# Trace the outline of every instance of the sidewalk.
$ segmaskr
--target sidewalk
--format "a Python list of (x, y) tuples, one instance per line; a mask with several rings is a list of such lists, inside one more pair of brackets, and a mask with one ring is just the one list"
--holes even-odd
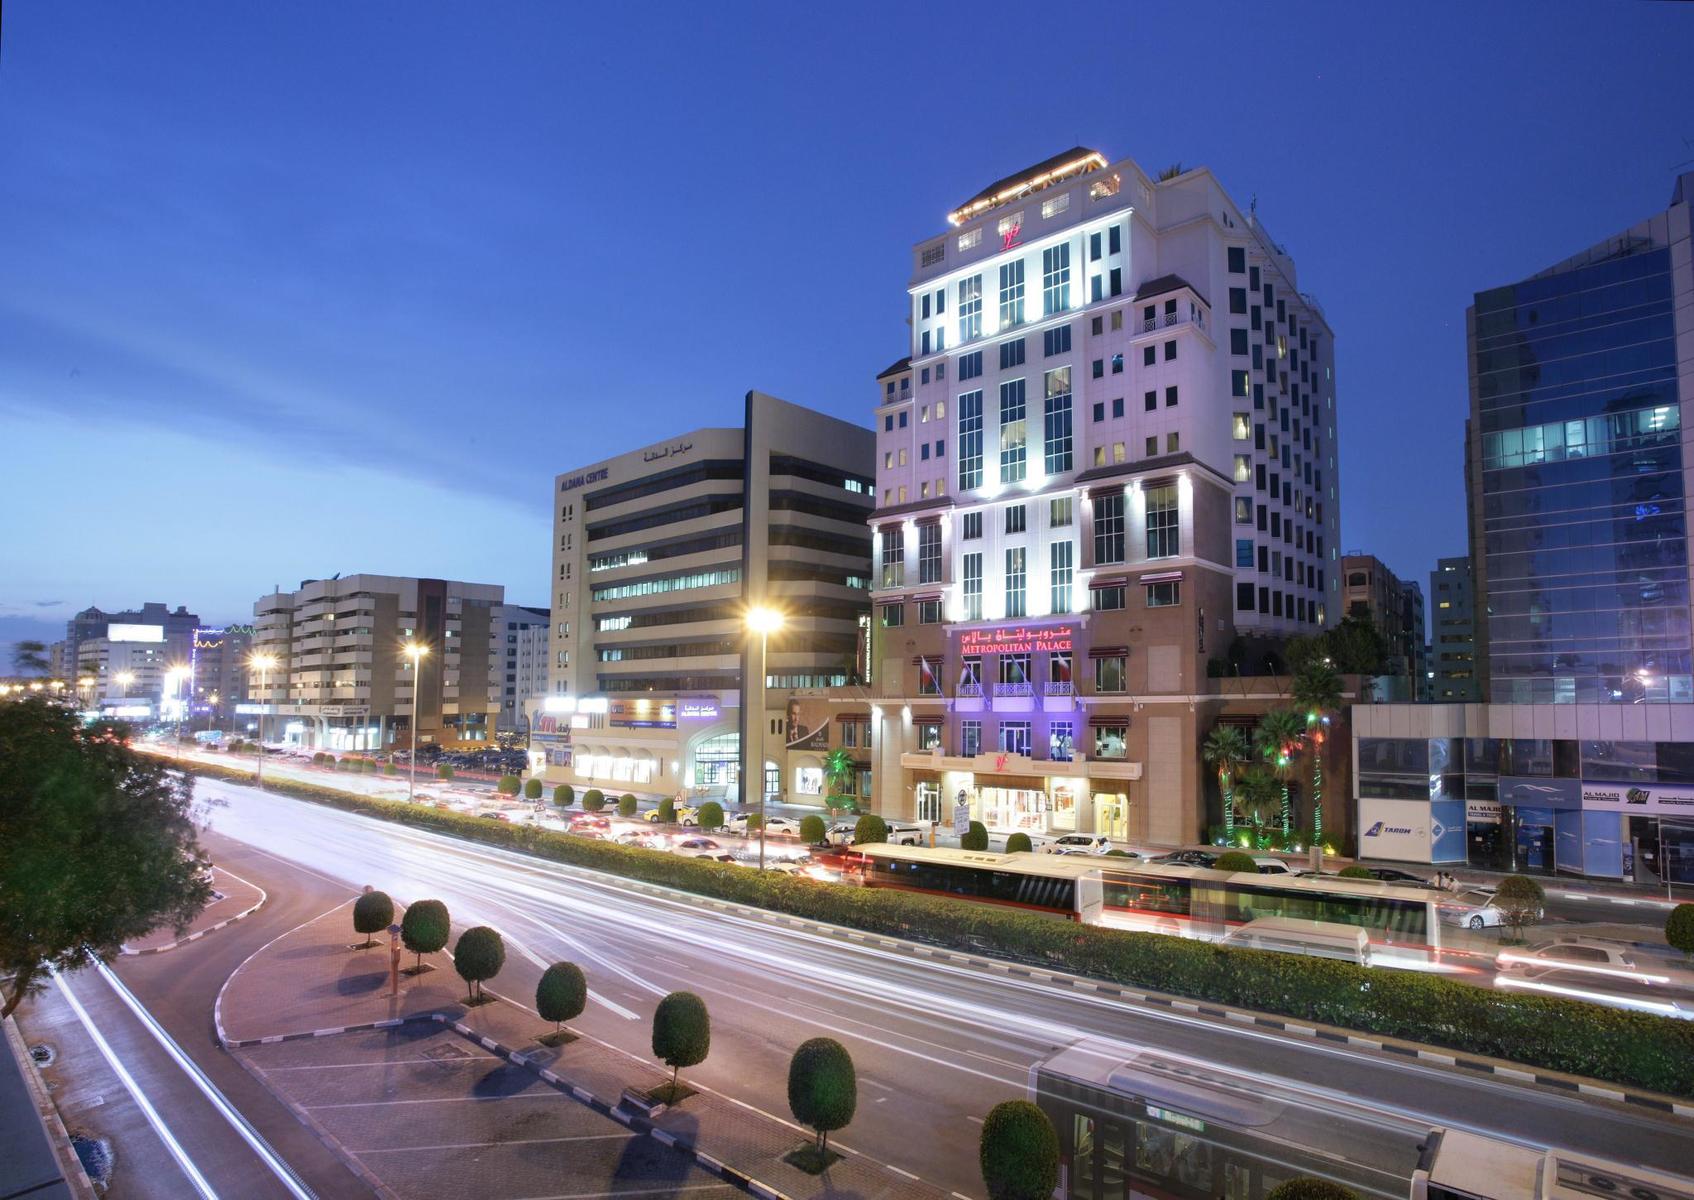
[(214, 889), (218, 896), (181, 933), (169, 926), (160, 927), (142, 938), (123, 946), (122, 953), (126, 955), (157, 953), (172, 950), (253, 914), (265, 903), (267, 897), (263, 889), (214, 865), (212, 869)]
[[(414, 978), (402, 976), (399, 996), (389, 996), (387, 939), (371, 950), (355, 950), (349, 903), (276, 939), (236, 970), (220, 994), (216, 1009), (217, 1036), (328, 1141), (335, 1141), (308, 1112), (319, 1108), (338, 1113), (346, 1103), (314, 1104), (306, 1069), (293, 1060), (279, 1068), (276, 1055), (310, 1053), (308, 1042), (323, 1046), (344, 1042), (335, 1059), (374, 1054), (373, 1061), (438, 1037), (433, 1031), (447, 1026), (493, 1057), (506, 1073), (516, 1069), (527, 1084), (501, 1087), (502, 1099), (520, 1093), (533, 1105), (537, 1089), (589, 1109), (690, 1158), (694, 1164), (757, 1194), (802, 1197), (829, 1195), (892, 1200), (944, 1200), (940, 1190), (905, 1180), (864, 1156), (849, 1154), (817, 1178), (781, 1162), (781, 1156), (809, 1138), (806, 1132), (705, 1089), (650, 1121), (619, 1106), (625, 1088), (645, 1089), (669, 1080), (669, 1070), (586, 1035), (560, 1048), (542, 1047), (536, 1039), (553, 1028), (515, 998), (466, 1009), (466, 990), (445, 954), (424, 957), (434, 970)], [(338, 1145), (345, 1157), (362, 1159), (355, 1168), (393, 1189), (380, 1154), (371, 1162)], [(397, 1095), (386, 1095), (374, 1103), (401, 1103)], [(419, 1195), (410, 1187), (390, 1194)], [(464, 1099), (489, 1099), (480, 1091)], [(486, 1090), (485, 1080), (467, 1085)], [(422, 1056), (410, 1050), (409, 1064)]]
[[(1664, 884), (1660, 882), (1636, 883), (1612, 880), (1589, 880), (1557, 876), (1529, 876), (1539, 882), (1549, 897), (1576, 900), (1595, 900), (1668, 912), (1679, 903), (1694, 902), (1694, 887), (1676, 884), (1672, 899), (1666, 900)], [(1494, 888), (1512, 872), (1482, 870), (1468, 866), (1450, 867), (1437, 864), (1426, 867), (1387, 860), (1360, 859), (1360, 865), (1391, 867), (1432, 875), (1438, 870), (1446, 870), (1464, 887)]]

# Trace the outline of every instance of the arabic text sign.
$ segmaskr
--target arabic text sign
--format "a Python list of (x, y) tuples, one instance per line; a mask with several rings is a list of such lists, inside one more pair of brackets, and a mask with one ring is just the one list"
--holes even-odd
[(959, 649), (962, 654), (992, 653), (1071, 652), (1073, 643), (1072, 630), (1065, 626), (1043, 627), (1018, 626), (967, 630), (960, 638)]

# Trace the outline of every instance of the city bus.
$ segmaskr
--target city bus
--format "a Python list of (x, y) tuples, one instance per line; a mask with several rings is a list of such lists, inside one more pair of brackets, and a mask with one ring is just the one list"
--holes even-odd
[(1030, 1096), (1054, 1125), (1060, 1145), (1063, 1200), (1260, 1200), (1289, 1178), (1327, 1179), (1371, 1200), (1568, 1200), (1608, 1195), (1643, 1200), (1694, 1200), (1694, 1182), (1641, 1168), (1465, 1131), (1438, 1128), (1332, 1094), (1319, 1095), (1302, 1085), (1217, 1066), (1151, 1048), (1086, 1038), (1031, 1068)]
[(1212, 869), (1085, 856), (1013, 854), (874, 844), (854, 847), (846, 859), (847, 873), (859, 884), (943, 895), (1001, 905), (1113, 928), (1218, 940), (1253, 921), (1271, 918), (1364, 928), (1370, 938), (1370, 962), (1417, 966), (1433, 961), (1440, 949), (1439, 892), (1369, 880), (1225, 872)]

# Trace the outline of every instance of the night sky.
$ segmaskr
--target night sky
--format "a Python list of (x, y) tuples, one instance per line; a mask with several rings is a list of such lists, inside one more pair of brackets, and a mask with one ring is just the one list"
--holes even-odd
[(991, 181), (1079, 143), (1159, 169), (1206, 164), (1290, 251), (1336, 332), (1343, 540), (1424, 581), (1438, 555), (1464, 553), (1462, 423), (1466, 402), (1463, 314), (1472, 292), (1530, 274), (1664, 207), (1677, 169), (1694, 169), (1694, 6), (1673, 4), (1239, 5), (972, 6), (455, 4), (91, 4), (6, 0), (0, 34), (0, 454), (0, 641), (61, 634), (65, 616), (86, 604), (186, 603), (210, 620), (242, 619), (272, 585), (359, 570), (501, 582), (516, 602), (546, 603), (552, 474), (674, 431), (736, 422), (750, 387), (868, 424), (875, 372), (905, 352), (904, 294), (913, 243), (942, 231), (945, 212)]

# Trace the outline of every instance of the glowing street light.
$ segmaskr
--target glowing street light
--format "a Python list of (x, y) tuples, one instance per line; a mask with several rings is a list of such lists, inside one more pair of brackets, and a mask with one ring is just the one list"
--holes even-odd
[(249, 669), (259, 672), (261, 697), (261, 704), (258, 716), (258, 754), (256, 770), (256, 782), (259, 789), (263, 788), (263, 764), (265, 753), (264, 731), (263, 726), (264, 708), (268, 706), (268, 673), (279, 665), (277, 657), (267, 652), (257, 651), (250, 654), (248, 658)]
[(123, 698), (129, 698), (129, 689), (134, 682), (136, 677), (133, 672), (125, 670), (117, 673), (114, 677), (115, 681), (123, 690)]
[(755, 743), (758, 754), (751, 759), (752, 773), (757, 782), (759, 801), (759, 867), (762, 872), (765, 866), (767, 793), (765, 784), (764, 711), (764, 694), (767, 675), (768, 643), (770, 635), (781, 630), (785, 620), (783, 612), (766, 606), (755, 606), (748, 611), (745, 619), (749, 631), (760, 636), (760, 652), (757, 678), (759, 682), (758, 694), (761, 711), (755, 714), (756, 720), (748, 720), (749, 731), (756, 727), (758, 731)]
[(413, 801), (415, 797), (415, 785), (417, 750), (417, 737), (421, 699), (421, 663), (430, 651), (427, 645), (416, 641), (405, 643), (402, 648), (404, 654), (411, 660), (413, 672), (413, 702), (410, 716), (411, 734), (411, 748), (409, 766), (408, 801)]

